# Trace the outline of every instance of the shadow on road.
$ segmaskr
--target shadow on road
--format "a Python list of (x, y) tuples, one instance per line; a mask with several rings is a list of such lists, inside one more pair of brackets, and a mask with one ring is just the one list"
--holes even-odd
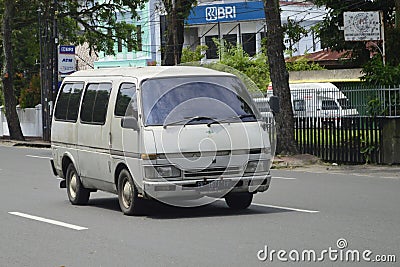
[[(217, 200), (213, 203), (204, 206), (188, 208), (170, 206), (160, 202), (152, 200), (142, 200), (143, 206), (143, 212), (138, 216), (143, 216), (154, 219), (170, 219), (192, 218), (201, 217), (217, 217), (255, 215), (279, 213), (294, 212), (289, 210), (269, 207), (251, 206), (248, 209), (239, 211), (228, 208), (223, 200)], [(98, 208), (121, 212), (118, 201), (118, 198), (94, 198), (89, 201), (89, 207)]]

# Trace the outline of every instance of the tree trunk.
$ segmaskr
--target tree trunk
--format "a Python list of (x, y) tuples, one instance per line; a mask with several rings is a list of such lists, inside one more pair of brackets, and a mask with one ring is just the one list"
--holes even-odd
[(3, 36), (3, 44), (4, 62), (2, 79), (4, 96), (5, 108), (5, 113), (8, 125), (10, 137), (13, 140), (24, 140), (18, 116), (16, 109), (17, 101), (14, 93), (13, 84), (13, 65), (12, 46), (11, 42), (12, 34), (12, 20), (15, 2), (14, 0), (4, 0), (4, 9), (2, 30)]
[(400, 0), (395, 0), (395, 26), (398, 30), (400, 27)]
[[(166, 21), (168, 26), (166, 40), (166, 44), (164, 56), (164, 60), (163, 65), (171, 66), (180, 64), (180, 55), (179, 50), (180, 52), (178, 45), (179, 45), (178, 40), (178, 33), (179, 31), (183, 31), (183, 27), (180, 27), (180, 26), (177, 20), (177, 14), (176, 9), (172, 8), (170, 12), (166, 15)], [(183, 42), (182, 40), (182, 44), (183, 46)]]
[(285, 63), (284, 57), (283, 30), (281, 25), (281, 21), (279, 5), (279, 0), (264, 0), (264, 6), (267, 28), (267, 53), (273, 90), (273, 94), (279, 97), (281, 106), (280, 113), (276, 115), (277, 131), (277, 148), (276, 150), (278, 154), (296, 154), (298, 152), (294, 136), (294, 119), (291, 101), (291, 96), (289, 86), (289, 75)]
[(181, 63), (181, 59), (182, 51), (184, 40), (184, 22), (189, 13), (189, 12), (194, 1), (192, 0), (172, 0), (172, 4), (167, 1), (163, 1), (167, 11), (166, 19), (167, 25), (166, 45), (165, 50), (163, 64), (168, 66), (177, 65)]

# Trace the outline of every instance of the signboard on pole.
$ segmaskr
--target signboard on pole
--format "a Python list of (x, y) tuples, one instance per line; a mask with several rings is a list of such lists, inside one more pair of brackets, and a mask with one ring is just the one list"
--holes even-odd
[(383, 40), (382, 36), (380, 15), (380, 11), (369, 11), (367, 12), (344, 12), (344, 33), (345, 41), (372, 41)]
[(75, 49), (75, 46), (65, 45), (60, 45), (59, 47), (58, 62), (58, 70), (61, 77), (64, 77), (76, 71)]

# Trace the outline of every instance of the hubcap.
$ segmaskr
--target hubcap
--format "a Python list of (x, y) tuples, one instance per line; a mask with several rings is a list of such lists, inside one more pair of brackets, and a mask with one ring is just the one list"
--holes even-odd
[(77, 182), (77, 177), (75, 173), (74, 173), (71, 178), (70, 180), (69, 187), (69, 191), (72, 198), (74, 199), (76, 198)]
[(128, 208), (131, 206), (133, 195), (132, 191), (132, 187), (129, 181), (127, 180), (125, 180), (123, 186), (122, 197), (122, 201), (125, 207)]

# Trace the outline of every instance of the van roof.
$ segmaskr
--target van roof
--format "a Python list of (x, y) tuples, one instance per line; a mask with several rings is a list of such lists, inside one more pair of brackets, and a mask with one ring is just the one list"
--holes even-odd
[(327, 83), (290, 83), (290, 89), (326, 89), (337, 88), (334, 84), (326, 82)]
[(71, 77), (97, 77), (101, 76), (106, 77), (114, 76), (125, 77), (133, 77), (137, 78), (141, 80), (147, 79), (155, 77), (160, 78), (164, 77), (201, 76), (235, 76), (229, 73), (213, 70), (208, 68), (193, 66), (147, 66), (145, 67), (128, 67), (106, 68), (95, 69), (78, 71), (68, 76)]

